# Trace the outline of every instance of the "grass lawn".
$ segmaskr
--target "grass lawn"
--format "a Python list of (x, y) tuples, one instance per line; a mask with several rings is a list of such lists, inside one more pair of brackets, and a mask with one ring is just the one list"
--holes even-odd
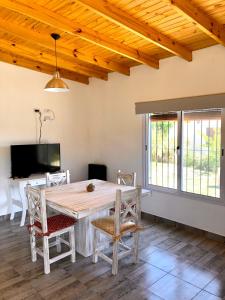
[[(198, 169), (194, 169), (191, 167), (183, 167), (182, 170), (183, 174), (182, 178), (183, 178), (182, 190), (184, 191), (215, 197), (220, 197), (220, 169), (218, 168), (216, 173), (210, 171), (208, 175), (206, 171), (201, 171)], [(152, 178), (152, 184), (172, 188), (176, 188), (177, 184), (176, 180), (177, 174), (176, 165), (172, 164), (162, 163), (156, 163), (154, 160), (152, 163), (152, 172), (151, 170)]]

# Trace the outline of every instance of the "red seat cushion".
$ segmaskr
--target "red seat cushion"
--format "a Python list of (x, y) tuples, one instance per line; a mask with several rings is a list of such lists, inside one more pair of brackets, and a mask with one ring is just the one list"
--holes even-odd
[[(43, 235), (48, 236), (52, 233), (74, 225), (76, 222), (76, 220), (74, 218), (60, 214), (61, 215), (55, 215), (47, 218), (48, 232), (43, 234)], [(35, 221), (34, 225), (42, 230), (41, 222)]]

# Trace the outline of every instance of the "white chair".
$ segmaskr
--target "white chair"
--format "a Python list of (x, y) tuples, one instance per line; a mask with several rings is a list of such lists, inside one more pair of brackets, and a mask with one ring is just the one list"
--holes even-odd
[[(28, 226), (30, 233), (30, 240), (32, 261), (35, 262), (37, 259), (37, 254), (43, 257), (44, 261), (44, 273), (46, 274), (50, 273), (50, 264), (51, 264), (67, 256), (71, 256), (71, 261), (75, 263), (75, 246), (74, 225), (76, 221), (75, 219), (61, 214), (52, 216), (47, 218), (46, 207), (45, 191), (42, 189), (36, 189), (27, 184), (26, 189), (26, 193), (28, 201), (28, 208), (30, 223)], [(49, 258), (49, 248), (52, 246), (57, 246), (57, 252), (61, 252), (61, 243), (65, 244), (69, 247), (69, 251), (60, 254), (52, 258)], [(36, 242), (37, 237), (42, 239), (42, 244), (43, 244), (41, 248), (37, 247)], [(63, 234), (69, 232), (69, 242), (60, 237)], [(52, 238), (56, 238), (56, 240), (50, 244), (48, 240)]]
[[(117, 175), (117, 184), (122, 185), (132, 186), (136, 187), (137, 183), (136, 185), (136, 174), (135, 172), (131, 173), (125, 173), (120, 170), (118, 170)], [(115, 209), (113, 208), (111, 209), (110, 210), (110, 214), (113, 214), (115, 211)]]
[[(111, 264), (112, 264), (112, 274), (115, 275), (118, 273), (118, 260), (124, 257), (133, 253), (135, 263), (139, 262), (138, 261), (138, 252), (139, 230), (139, 225), (141, 213), (140, 204), (141, 190), (141, 186), (133, 190), (125, 192), (121, 192), (121, 190), (117, 190), (116, 194), (115, 213), (114, 215), (107, 217), (97, 219), (91, 222), (94, 227), (93, 254), (93, 262), (97, 263), (99, 256)], [(113, 255), (112, 259), (107, 256), (101, 251), (102, 248), (99, 244), (98, 239), (98, 233), (102, 233), (107, 236), (108, 236), (113, 243)], [(124, 244), (121, 238), (129, 232), (133, 232), (133, 247), (131, 248)], [(118, 253), (120, 246), (125, 250)]]
[(53, 186), (57, 186), (65, 184), (69, 184), (70, 182), (70, 173), (68, 169), (67, 171), (58, 173), (46, 173), (46, 183), (47, 187)]
[(123, 185), (132, 186), (136, 187), (137, 183), (136, 185), (136, 174), (135, 172), (131, 173), (125, 173), (120, 170), (118, 170), (117, 175), (117, 182), (119, 185)]

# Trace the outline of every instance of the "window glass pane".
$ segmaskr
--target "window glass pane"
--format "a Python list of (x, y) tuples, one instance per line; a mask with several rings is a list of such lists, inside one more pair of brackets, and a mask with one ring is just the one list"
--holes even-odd
[(188, 192), (204, 195), (215, 197), (220, 197), (220, 166), (221, 132), (221, 110), (204, 110), (199, 111), (190, 111), (184, 112), (182, 128), (183, 140), (182, 177), (182, 190)]
[(177, 113), (173, 113), (161, 114), (150, 114), (149, 139), (150, 143), (149, 160), (149, 166), (148, 183), (159, 186), (173, 188), (177, 188), (177, 152), (176, 154), (177, 146)]

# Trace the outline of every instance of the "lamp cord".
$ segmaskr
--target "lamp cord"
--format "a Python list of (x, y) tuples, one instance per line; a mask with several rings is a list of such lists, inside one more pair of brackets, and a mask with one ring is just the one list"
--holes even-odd
[(57, 57), (56, 44), (56, 38), (55, 40), (55, 51), (56, 65), (56, 72), (58, 70)]
[(41, 119), (42, 115), (40, 111), (39, 112), (39, 119), (40, 125), (39, 138), (39, 145), (41, 143), (42, 131), (42, 127), (43, 123), (42, 122), (42, 117)]

